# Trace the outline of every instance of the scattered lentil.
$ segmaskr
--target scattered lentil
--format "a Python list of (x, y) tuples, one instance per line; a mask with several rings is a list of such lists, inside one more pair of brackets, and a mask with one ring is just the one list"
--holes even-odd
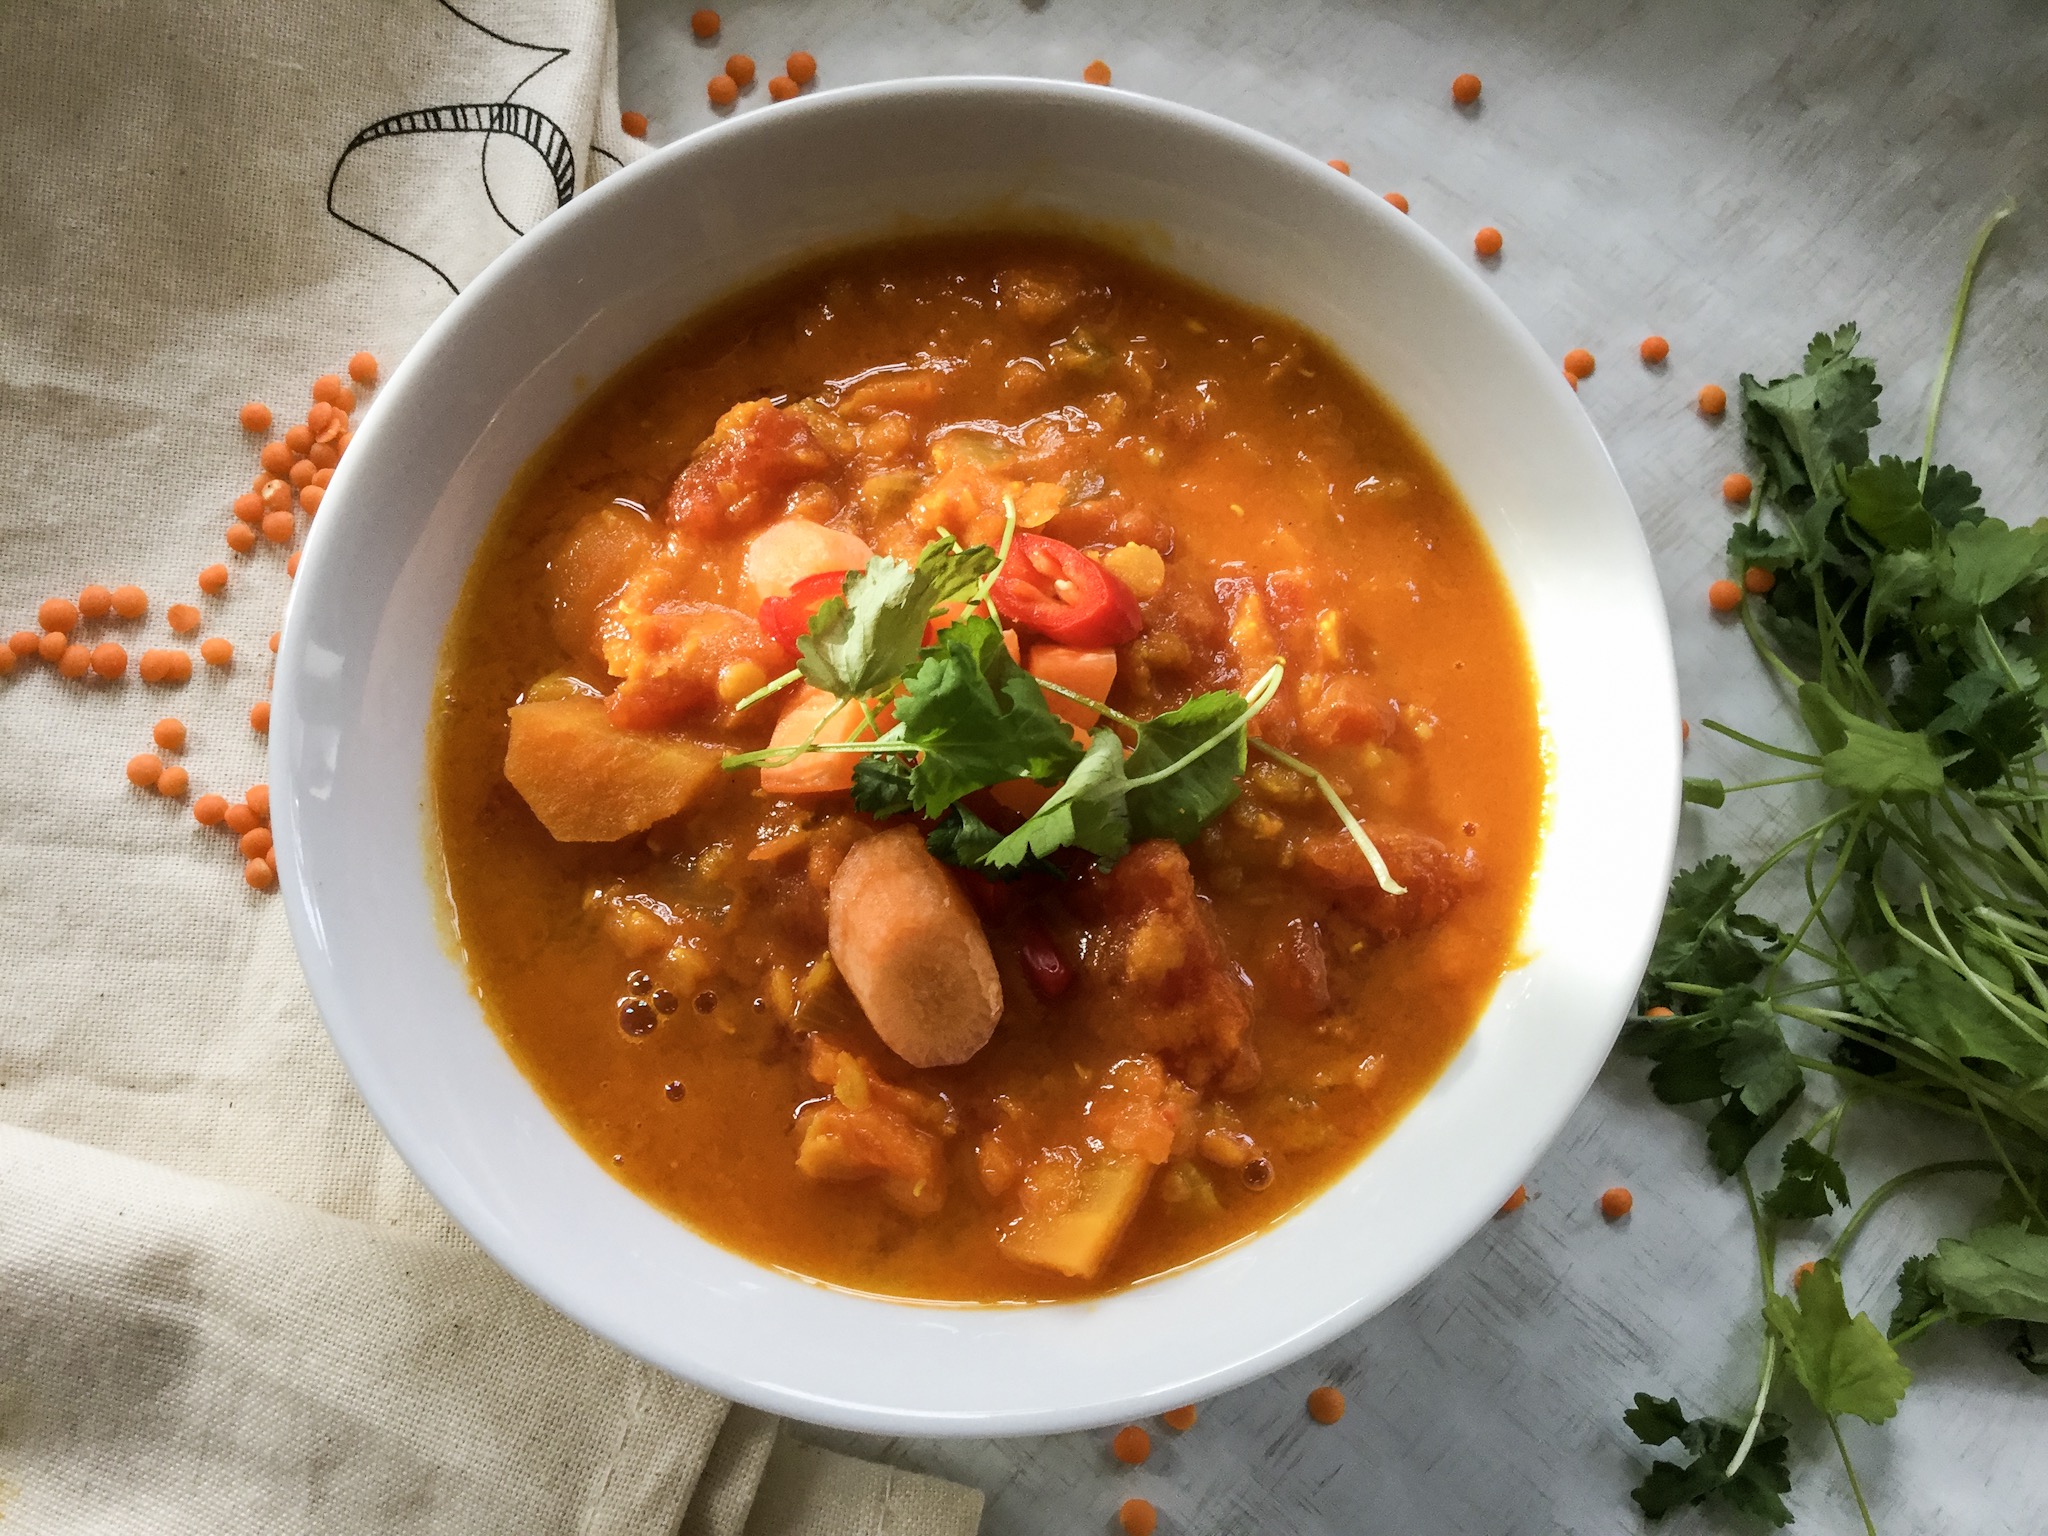
[(225, 565), (217, 563), (202, 569), (197, 578), (197, 584), (202, 592), (211, 595), (216, 595), (225, 589), (228, 583), (228, 572)]
[(254, 809), (246, 803), (233, 803), (228, 806), (223, 817), (223, 821), (228, 830), (239, 837), (256, 828), (260, 823), (260, 819)]
[(91, 648), (76, 642), (67, 645), (57, 662), (57, 669), (61, 677), (73, 680), (81, 678), (90, 670), (92, 653)]
[(39, 653), (45, 661), (54, 663), (59, 661), (65, 653), (70, 643), (68, 635), (60, 631), (46, 631), (41, 637), (38, 644)]
[(252, 728), (259, 733), (267, 734), (270, 724), (271, 707), (266, 699), (253, 705), (249, 712), (249, 722)]
[(1474, 237), (1474, 250), (1481, 259), (1491, 259), (1499, 255), (1503, 246), (1503, 236), (1497, 228), (1491, 226), (1481, 227)]
[(356, 384), (366, 387), (373, 385), (377, 380), (379, 372), (378, 361), (372, 353), (365, 350), (353, 354), (346, 365), (349, 376)]
[(1580, 379), (1591, 377), (1597, 368), (1595, 358), (1589, 350), (1581, 347), (1571, 349), (1565, 353), (1562, 361), (1565, 371)]
[(1697, 397), (1697, 406), (1700, 413), (1708, 417), (1719, 417), (1725, 412), (1727, 401), (1726, 391), (1720, 385), (1711, 383), (1701, 387)]
[(1517, 1186), (1496, 1212), (1496, 1217), (1505, 1217), (1520, 1209), (1528, 1200), (1528, 1192), (1525, 1184)]
[(1630, 1213), (1633, 1203), (1632, 1192), (1625, 1187), (1615, 1186), (1603, 1192), (1598, 1201), (1600, 1211), (1604, 1218), (1610, 1222), (1618, 1221)]
[(196, 821), (205, 826), (219, 826), (224, 820), (229, 806), (224, 797), (214, 792), (199, 796), (192, 806), (192, 812)]
[(1153, 1536), (1157, 1526), (1157, 1512), (1155, 1506), (1146, 1499), (1134, 1497), (1124, 1501), (1119, 1508), (1118, 1521), (1125, 1536)]
[(1770, 570), (1752, 565), (1745, 570), (1743, 578), (1743, 585), (1748, 592), (1757, 595), (1765, 595), (1774, 589), (1776, 582), (1775, 574)]
[(1116, 1459), (1127, 1465), (1140, 1465), (1149, 1458), (1151, 1447), (1150, 1436), (1141, 1426), (1130, 1425), (1119, 1430), (1113, 1438), (1111, 1448)]
[(724, 71), (741, 89), (751, 85), (756, 77), (756, 63), (750, 56), (743, 53), (737, 53), (730, 56), (726, 62)]
[(1720, 489), (1724, 499), (1732, 503), (1745, 504), (1750, 500), (1753, 486), (1750, 476), (1741, 472), (1733, 472), (1725, 476)]
[(198, 627), (201, 621), (200, 611), (193, 605), (181, 603), (173, 603), (166, 609), (166, 620), (173, 631), (179, 633), (188, 633)]
[[(311, 388), (311, 397), (316, 404), (323, 403), (331, 404), (340, 394), (344, 386), (339, 375), (328, 372), (316, 378)], [(308, 424), (313, 425), (309, 412)], [(320, 429), (315, 425), (316, 434)]]
[(45, 630), (69, 633), (77, 627), (80, 617), (79, 607), (69, 599), (58, 597), (45, 598), (39, 607), (37, 617), (39, 625)]
[(131, 758), (126, 766), (126, 775), (130, 783), (141, 788), (154, 787), (164, 770), (164, 766), (160, 757), (153, 753), (140, 753)]
[(1199, 1411), (1197, 1406), (1192, 1404), (1166, 1411), (1162, 1416), (1163, 1421), (1171, 1428), (1178, 1432), (1184, 1432), (1193, 1427), (1197, 1421)]
[(1112, 81), (1112, 72), (1110, 66), (1103, 60), (1097, 59), (1090, 62), (1083, 70), (1083, 79), (1085, 83), (1101, 86), (1109, 86)]
[(244, 872), (246, 882), (253, 888), (266, 891), (276, 883), (276, 872), (274, 866), (265, 859), (258, 858), (247, 861)]
[(792, 99), (800, 93), (800, 87), (788, 75), (777, 75), (768, 82), (768, 91), (772, 100), (778, 102)]
[(817, 74), (817, 64), (813, 55), (807, 51), (797, 50), (788, 55), (785, 62), (785, 74), (800, 87), (810, 85)]
[(1712, 582), (1708, 589), (1708, 600), (1711, 608), (1718, 612), (1730, 612), (1739, 606), (1743, 595), (1743, 588), (1735, 581), (1723, 578)]
[(1482, 83), (1478, 75), (1467, 72), (1457, 75), (1452, 82), (1451, 91), (1454, 102), (1461, 106), (1470, 106), (1478, 101), (1482, 90)]
[[(320, 483), (313, 483), (306, 486), (300, 493), (300, 504), (304, 511), (310, 516), (317, 512), (324, 499), (324, 488)], [(316, 482), (318, 477), (314, 476)]]
[(712, 107), (721, 109), (730, 107), (737, 101), (739, 90), (738, 83), (729, 75), (722, 73), (712, 76), (707, 85), (707, 96)]
[(1329, 167), (1346, 176), (1351, 175), (1351, 168), (1349, 162), (1340, 158), (1333, 158), (1325, 162)]
[(182, 798), (189, 790), (189, 771), (181, 765), (172, 765), (164, 768), (156, 784), (157, 793), (166, 798)]
[(152, 731), (153, 740), (159, 747), (169, 751), (182, 751), (187, 742), (188, 732), (183, 722), (175, 717), (164, 717), (157, 722)]
[(224, 667), (231, 663), (233, 655), (233, 644), (224, 637), (214, 636), (203, 641), (199, 648), (202, 659), (211, 666)]
[(8, 637), (8, 650), (18, 658), (24, 658), (38, 652), (41, 638), (33, 631), (25, 629), (16, 631)]
[(257, 538), (256, 532), (248, 523), (237, 522), (230, 525), (226, 531), (226, 541), (231, 549), (238, 553), (245, 554), (253, 549)]
[(271, 851), (273, 844), (273, 835), (267, 827), (258, 826), (243, 834), (239, 842), (240, 851), (245, 858), (259, 858)]
[(260, 434), (269, 430), (273, 420), (272, 412), (268, 406), (259, 401), (249, 401), (240, 408), (238, 415), (241, 426), (247, 431)]
[(721, 28), (721, 20), (718, 12), (707, 8), (702, 8), (693, 12), (690, 21), (691, 29), (694, 36), (701, 40), (707, 40), (717, 36)]
[(91, 670), (103, 679), (112, 680), (124, 675), (129, 660), (125, 649), (115, 642), (103, 642), (92, 648), (90, 655)]
[(148, 609), (148, 598), (143, 589), (133, 584), (124, 584), (113, 589), (110, 598), (113, 610), (121, 619), (134, 620), (143, 617)]
[(266, 783), (259, 783), (249, 787), (244, 797), (244, 802), (258, 817), (267, 821), (271, 811), (270, 794)]
[(90, 584), (82, 589), (76, 602), (83, 618), (96, 620), (106, 617), (112, 608), (112, 595), (110, 589), (100, 584)]
[(645, 139), (648, 129), (648, 120), (644, 114), (633, 110), (626, 110), (621, 113), (621, 129), (626, 135), (638, 139)]
[(1400, 212), (1405, 214), (1410, 211), (1409, 201), (1403, 193), (1396, 191), (1390, 191), (1382, 195), (1384, 200)]
[(1639, 345), (1639, 354), (1645, 365), (1656, 366), (1665, 362), (1669, 354), (1669, 343), (1663, 336), (1653, 334), (1646, 337)]
[(1307, 1410), (1311, 1418), (1318, 1424), (1333, 1425), (1343, 1418), (1346, 1408), (1346, 1401), (1343, 1393), (1334, 1386), (1324, 1385), (1313, 1389), (1307, 1396)]

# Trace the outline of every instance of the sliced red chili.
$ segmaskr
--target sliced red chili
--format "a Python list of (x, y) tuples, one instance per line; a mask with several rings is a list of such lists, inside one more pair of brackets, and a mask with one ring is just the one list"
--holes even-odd
[(1020, 530), (1015, 534), (1010, 553), (993, 586), (992, 596), (1003, 619), (1070, 646), (1111, 647), (1127, 643), (1139, 634), (1144, 624), (1136, 597), (1123, 581), (1074, 546), (1048, 537)]
[(806, 632), (815, 613), (829, 599), (842, 594), (848, 571), (815, 573), (796, 582), (787, 596), (764, 599), (757, 616), (761, 629), (772, 639), (779, 643), (793, 660), (799, 656), (797, 641)]

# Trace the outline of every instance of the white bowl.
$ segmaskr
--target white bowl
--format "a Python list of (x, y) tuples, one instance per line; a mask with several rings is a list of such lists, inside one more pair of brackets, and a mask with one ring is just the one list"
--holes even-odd
[[(1629, 1006), (1657, 923), (1674, 845), (1680, 732), (1669, 633), (1638, 521), (1601, 444), (1558, 370), (1470, 266), (1370, 192), (1296, 150), (1191, 109), (1099, 88), (1013, 80), (942, 80), (838, 90), (748, 115), (670, 146), (579, 198), (513, 247), (451, 305), (384, 387), (338, 473), (304, 555), (279, 661), (270, 744), (275, 833), (291, 927), (318, 1006), (362, 1095), (414, 1172), (483, 1248), (544, 1299), (636, 1355), (725, 1395), (802, 1419), (871, 1431), (980, 1434), (1061, 1431), (1200, 1400), (1273, 1369), (1376, 1313), (1451, 1253), (1512, 1191), (1589, 1087)], [(557, 1123), (498, 1043), (444, 939), (425, 849), (426, 741), (437, 653), (474, 549), (516, 472), (590, 390), (688, 315), (822, 247), (934, 223), (1031, 212), (1122, 230), (1161, 263), (1229, 295), (1287, 314), (1321, 335), (1388, 396), (1435, 452), (1491, 539), (1527, 627), (1552, 765), (1548, 823), (1522, 951), (1465, 1048), (1392, 1135), (1326, 1193), (1269, 1231), (1193, 1267), (1096, 1301), (1043, 1306), (946, 1307), (853, 1295), (767, 1269), (711, 1244), (616, 1183)]]

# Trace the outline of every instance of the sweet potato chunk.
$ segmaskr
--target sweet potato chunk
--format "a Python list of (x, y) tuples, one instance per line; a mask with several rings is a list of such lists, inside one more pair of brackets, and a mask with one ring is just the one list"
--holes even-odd
[(564, 538), (547, 565), (551, 625), (557, 641), (574, 656), (598, 656), (602, 607), (618, 596), (636, 572), (650, 560), (660, 543), (660, 536), (647, 518), (623, 506), (609, 505), (583, 517)]
[(1340, 831), (1314, 834), (1303, 843), (1299, 868), (1310, 882), (1337, 895), (1342, 906), (1360, 923), (1382, 939), (1393, 939), (1422, 931), (1439, 921), (1481, 874), (1474, 854), (1453, 855), (1442, 843), (1424, 834), (1399, 829), (1367, 828), (1396, 883), (1406, 888), (1406, 895), (1392, 897), (1380, 888), (1365, 856), (1348, 834)]
[(719, 420), (670, 490), (666, 511), (670, 525), (699, 537), (715, 537), (740, 532), (759, 524), (780, 509), (783, 496), (799, 484), (817, 478), (830, 467), (830, 456), (798, 412), (777, 407), (769, 399), (758, 399), (733, 406)]
[(1135, 1155), (1063, 1146), (1044, 1151), (1025, 1174), (1019, 1198), (1020, 1214), (1001, 1233), (1001, 1250), (1013, 1260), (1081, 1279), (1092, 1279), (1115, 1248), (1140, 1206), (1154, 1174), (1154, 1165)]
[(577, 695), (514, 705), (504, 772), (552, 836), (563, 842), (605, 842), (625, 837), (683, 810), (719, 776), (719, 753), (696, 743), (620, 729), (612, 721), (601, 698)]
[(658, 565), (645, 570), (607, 610), (602, 624), (604, 656), (609, 672), (622, 680), (609, 703), (614, 723), (629, 729), (658, 729), (715, 717), (766, 681), (785, 664), (779, 648), (748, 615), (718, 605), (683, 601), (673, 596), (673, 575)]
[(1203, 1088), (1234, 1064), (1247, 1047), (1250, 1006), (1197, 899), (1186, 855), (1176, 843), (1158, 839), (1141, 843), (1110, 869), (1091, 872), (1076, 890), (1076, 910), (1100, 937), (1088, 947), (1088, 983), (1120, 1001), (1113, 1011), (1120, 1045), (1161, 1055), (1187, 1083)]
[(956, 885), (913, 829), (899, 828), (861, 842), (848, 853), (833, 878), (828, 896), (829, 952), (878, 1036), (903, 1060), (917, 1067), (957, 1065), (971, 1058), (990, 1039), (1004, 1011), (1001, 981), (980, 922)]
[(806, 1114), (797, 1166), (808, 1177), (831, 1182), (881, 1178), (885, 1194), (898, 1206), (915, 1214), (931, 1214), (943, 1206), (947, 1185), (942, 1142), (957, 1129), (953, 1113), (941, 1100), (887, 1083), (863, 1059), (813, 1035), (808, 1065), (811, 1078), (832, 1090), (833, 1099)]

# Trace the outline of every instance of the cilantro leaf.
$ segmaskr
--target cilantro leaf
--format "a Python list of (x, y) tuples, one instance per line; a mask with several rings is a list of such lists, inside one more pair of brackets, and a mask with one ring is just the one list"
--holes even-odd
[(1894, 730), (1855, 714), (1819, 683), (1805, 683), (1798, 690), (1798, 705), (1811, 735), (1822, 750), (1822, 773), (1825, 784), (1869, 799), (1896, 799), (1936, 793), (1944, 786), (1943, 764), (1924, 733)]
[[(1162, 837), (1186, 844), (1239, 797), (1247, 756), (1246, 733), (1241, 729), (1167, 778), (1129, 791), (1128, 804), (1133, 839)], [(1246, 697), (1233, 691), (1203, 693), (1180, 707), (1141, 724), (1135, 746), (1124, 766), (1125, 777), (1135, 780), (1168, 767), (1246, 715)]]
[(2048, 556), (2048, 519), (2015, 529), (1992, 517), (1948, 529), (1936, 555), (1941, 596), (1961, 609), (1973, 613), (1988, 607), (2019, 586), (2036, 582), (2048, 575), (2043, 559)]
[(1688, 1463), (1658, 1460), (1631, 1496), (1652, 1521), (1688, 1504), (1699, 1504), (1716, 1495), (1735, 1510), (1762, 1518), (1775, 1526), (1790, 1524), (1792, 1518), (1781, 1497), (1790, 1487), (1785, 1419), (1774, 1413), (1765, 1413), (1746, 1457), (1731, 1479), (1727, 1469), (1743, 1439), (1744, 1426), (1720, 1419), (1688, 1420), (1677, 1401), (1638, 1393), (1623, 1420), (1642, 1443), (1655, 1447), (1675, 1440), (1694, 1458)]
[(822, 604), (798, 642), (800, 673), (814, 686), (847, 700), (874, 697), (895, 683), (918, 656), (933, 607), (929, 583), (904, 561), (877, 555), (864, 570), (848, 574), (843, 593)]
[(1839, 1265), (1829, 1257), (1816, 1262), (1795, 1298), (1780, 1294), (1771, 1296), (1765, 1306), (1765, 1319), (1784, 1345), (1794, 1372), (1818, 1410), (1829, 1417), (1847, 1413), (1878, 1424), (1892, 1417), (1912, 1378), (1891, 1345), (1866, 1314), (1850, 1315), (1844, 1303)]
[[(1740, 380), (1746, 441), (1764, 465), (1766, 490), (1789, 504), (1831, 508), (1842, 500), (1837, 468), (1858, 466), (1868, 460), (1868, 430), (1879, 422), (1875, 365), (1853, 353), (1860, 337), (1855, 325), (1844, 325), (1832, 335), (1818, 334), (1807, 352), (1802, 372), (1764, 384), (1745, 373)], [(1807, 552), (1817, 557), (1817, 546)]]
[[(1919, 955), (1911, 963), (1880, 968), (1866, 973), (1861, 995), (1889, 1020), (1898, 1032), (1949, 1057), (1994, 1062), (2028, 1082), (2048, 1073), (2048, 1049), (2002, 1010), (1969, 979), (1929, 956)], [(2013, 981), (1993, 957), (1972, 953), (1972, 968), (1987, 973), (1986, 980), (2004, 985)]]
[(1887, 550), (1925, 549), (1933, 542), (1936, 524), (1922, 502), (1917, 461), (1907, 462), (1888, 454), (1874, 463), (1863, 463), (1847, 473), (1844, 483), (1846, 515)]
[(911, 797), (920, 813), (935, 818), (964, 794), (1017, 777), (1049, 782), (1067, 773), (1082, 757), (1068, 726), (1051, 712), (1037, 683), (1009, 655), (998, 624), (979, 614), (951, 624), (904, 679), (905, 693), (893, 702), (903, 738), (923, 753), (912, 774)]
[(1832, 1201), (1846, 1209), (1851, 1204), (1845, 1175), (1838, 1162), (1829, 1154), (1804, 1139), (1795, 1139), (1786, 1146), (1781, 1158), (1782, 1174), (1779, 1184), (1764, 1196), (1764, 1207), (1771, 1214), (1785, 1220), (1808, 1220), (1828, 1215)]
[(1962, 523), (1979, 520), (1984, 516), (1980, 491), (1968, 473), (1950, 466), (1934, 465), (1929, 467), (1922, 495), (1923, 504), (1935, 522), (1945, 528), (1952, 528)]
[(1866, 604), (1867, 622), (1874, 625), (1882, 618), (1907, 615), (1916, 602), (1933, 594), (1938, 586), (1932, 554), (1920, 550), (1899, 550), (1880, 556), (1874, 564), (1872, 585)]
[(1928, 1273), (1934, 1256), (1930, 1254), (1910, 1257), (1903, 1262), (1897, 1283), (1899, 1296), (1887, 1328), (1887, 1336), (1895, 1340), (1910, 1327), (1920, 1323), (1932, 1314), (1947, 1315), (1947, 1309), (1939, 1290)]
[(1731, 986), (1700, 1012), (1632, 1024), (1624, 1036), (1624, 1047), (1653, 1061), (1649, 1085), (1660, 1100), (1674, 1105), (1718, 1098), (1723, 1102), (1706, 1127), (1709, 1153), (1719, 1172), (1732, 1174), (1803, 1091), (1804, 1080), (1770, 1008), (1752, 987)]
[(891, 688), (920, 656), (926, 625), (941, 605), (968, 595), (995, 566), (997, 552), (982, 545), (963, 549), (948, 535), (926, 546), (914, 566), (892, 557), (874, 556), (864, 570), (848, 574), (842, 594), (823, 603), (798, 641), (799, 669), (808, 682), (843, 699), (874, 698)]
[(941, 862), (976, 871), (998, 880), (1014, 879), (1029, 874), (1062, 874), (1057, 866), (1034, 855), (1012, 866), (994, 867), (987, 862), (987, 857), (1002, 840), (1003, 834), (986, 822), (964, 803), (955, 803), (927, 836), (927, 848)]
[(1715, 855), (1674, 877), (1644, 983), (1644, 997), (1658, 1002), (1673, 981), (1716, 987), (1729, 987), (1751, 980), (1777, 953), (1785, 938), (1774, 923), (1733, 910), (1734, 893), (1743, 881), (1743, 870), (1725, 855)]
[(1125, 802), (1125, 771), (1123, 745), (1114, 731), (1102, 727), (1094, 733), (1089, 748), (1049, 800), (1022, 825), (989, 850), (980, 863), (992, 871), (1017, 868), (1030, 858), (1043, 858), (1064, 847), (1080, 847), (1108, 863), (1117, 860), (1129, 848), (1131, 825)]
[(1968, 1240), (1942, 1239), (1925, 1270), (1926, 1285), (1958, 1318), (1968, 1320), (1999, 1318), (2048, 1324), (2048, 1238), (2012, 1223), (1978, 1229)]
[(877, 753), (856, 757), (853, 771), (852, 798), (857, 809), (879, 820), (910, 811), (913, 807), (912, 790), (912, 765), (903, 753)]

